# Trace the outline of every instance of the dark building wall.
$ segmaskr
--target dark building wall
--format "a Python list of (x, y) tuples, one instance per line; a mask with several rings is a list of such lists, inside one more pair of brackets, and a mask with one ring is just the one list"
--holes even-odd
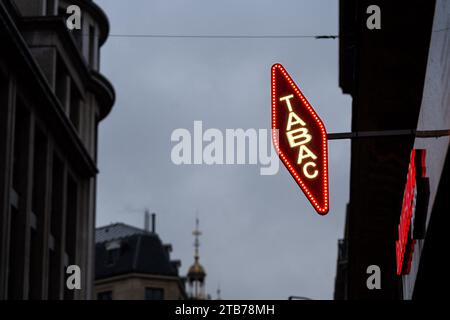
[[(434, 9), (434, 1), (370, 1), (340, 0), (340, 85), (344, 92), (352, 94), (352, 131), (375, 131), (409, 129), (416, 128), (421, 103)], [(397, 230), (410, 151), (414, 141), (413, 137), (391, 137), (389, 138), (368, 138), (352, 141), (351, 156), (350, 200), (348, 208), (345, 235), (346, 249), (348, 253), (346, 286), (338, 286), (346, 292), (335, 292), (335, 295), (349, 299), (396, 299), (401, 297), (401, 284), (396, 274), (395, 240), (399, 234)], [(369, 265), (377, 265), (381, 268), (382, 290), (369, 290), (366, 285), (367, 275), (366, 270)], [(368, 5), (378, 5), (381, 9), (381, 30), (370, 30), (366, 28), (367, 10)]]
[[(49, 1), (21, 1), (5, 0), (0, 2), (0, 39), (2, 46), (0, 53), (0, 180), (0, 299), (79, 299), (92, 297), (94, 245), (97, 132), (98, 123), (107, 115), (114, 102), (114, 91), (110, 83), (97, 72), (98, 66), (83, 57), (84, 44), (76, 43), (76, 35), (67, 30), (63, 16), (57, 16), (56, 7), (64, 5), (64, 1), (54, 1), (54, 10), (46, 10)], [(84, 9), (85, 21), (93, 21), (98, 39), (106, 39), (107, 33), (106, 19), (92, 1), (74, 1)], [(66, 267), (73, 264), (80, 266), (82, 274), (81, 290), (69, 292), (66, 288)]]
[[(445, 252), (444, 244), (445, 230), (448, 220), (449, 205), (448, 188), (449, 175), (448, 171), (449, 161), (448, 149), (450, 141), (448, 136), (430, 139), (415, 138), (414, 148), (425, 150), (426, 175), (429, 181), (430, 188), (428, 209), (426, 213), (426, 222), (425, 226), (426, 234), (425, 239), (418, 239), (414, 248), (410, 273), (402, 277), (404, 299), (410, 299), (416, 297), (427, 298), (442, 298), (444, 287), (437, 278), (442, 275), (442, 265), (439, 261), (442, 252)], [(436, 5), (429, 53), (421, 108), (418, 121), (418, 130), (443, 129), (450, 129), (450, 2), (446, 0), (437, 0)]]

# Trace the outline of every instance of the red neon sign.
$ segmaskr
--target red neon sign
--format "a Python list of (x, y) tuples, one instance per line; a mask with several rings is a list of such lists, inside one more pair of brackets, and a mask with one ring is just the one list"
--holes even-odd
[(281, 64), (274, 64), (272, 68), (271, 88), (272, 96), (272, 118), (273, 140), (274, 145), (280, 158), (292, 176), (317, 212), (321, 215), (327, 214), (329, 210), (328, 156), (327, 149), (327, 133), (323, 123), (297, 86)]
[[(413, 217), (416, 213), (416, 201), (420, 195), (418, 195), (418, 185), (426, 175), (426, 168), (425, 163), (426, 151), (421, 149), (412, 149), (410, 156), (410, 161), (408, 169), (407, 179), (404, 192), (402, 207), (398, 229), (398, 239), (396, 242), (397, 275), (402, 275), (409, 274), (416, 240), (413, 236), (412, 227), (412, 223)], [(426, 207), (420, 206), (422, 210), (426, 210), (427, 204)], [(421, 198), (419, 202), (423, 202)]]

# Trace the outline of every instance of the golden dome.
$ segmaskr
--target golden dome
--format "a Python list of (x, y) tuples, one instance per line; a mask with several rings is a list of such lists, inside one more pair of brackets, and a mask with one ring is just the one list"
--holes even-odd
[(196, 259), (196, 260), (192, 266), (189, 269), (187, 276), (189, 280), (189, 281), (202, 280), (205, 278), (206, 274), (206, 273), (203, 267), (198, 261), (198, 259)]

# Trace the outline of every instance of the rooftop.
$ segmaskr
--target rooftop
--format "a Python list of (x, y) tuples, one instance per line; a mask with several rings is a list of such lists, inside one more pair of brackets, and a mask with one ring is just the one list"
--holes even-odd
[(151, 233), (142, 229), (122, 223), (111, 224), (106, 226), (100, 227), (96, 229), (95, 240), (96, 243), (101, 243), (107, 241), (109, 241), (126, 237), (133, 235), (140, 234), (151, 234)]
[(96, 230), (96, 257), (95, 268), (96, 280), (107, 278), (119, 275), (135, 273), (164, 276), (178, 276), (179, 261), (170, 261), (170, 250), (171, 246), (163, 244), (159, 236), (155, 233), (121, 223), (116, 223), (107, 226), (101, 227)]

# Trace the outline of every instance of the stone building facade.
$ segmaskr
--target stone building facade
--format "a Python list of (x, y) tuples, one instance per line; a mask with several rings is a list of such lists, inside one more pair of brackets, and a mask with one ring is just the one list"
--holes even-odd
[(147, 228), (141, 229), (121, 223), (118, 223), (98, 228), (96, 232), (96, 273), (95, 292), (98, 300), (182, 300), (186, 299), (184, 279), (179, 274), (180, 260), (171, 260), (170, 254), (173, 247), (169, 244), (164, 244), (156, 233), (154, 226), (151, 231)]
[[(0, 5), (0, 38), (2, 43), (0, 53), (0, 299), (93, 299), (95, 240), (95, 210), (97, 163), (98, 125), (109, 113), (114, 103), (115, 93), (109, 81), (99, 73), (100, 49), (107, 39), (110, 24), (103, 11), (91, 0), (12, 0), (1, 0)], [(68, 265), (78, 265), (81, 270), (81, 290), (69, 291), (66, 286), (66, 269)], [(68, 5), (80, 6), (82, 29), (70, 31), (66, 25), (66, 10)]]

